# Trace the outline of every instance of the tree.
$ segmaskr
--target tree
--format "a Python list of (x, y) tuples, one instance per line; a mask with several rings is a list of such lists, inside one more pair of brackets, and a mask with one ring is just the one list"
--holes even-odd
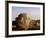
[(29, 24), (30, 20), (27, 20), (30, 18), (27, 18), (27, 14), (25, 13), (21, 13), (23, 14), (19, 14), (19, 15), (16, 19), (15, 17), (16, 21), (15, 19), (16, 23), (16, 27), (18, 31), (19, 29), (22, 30), (27, 30), (29, 28)]

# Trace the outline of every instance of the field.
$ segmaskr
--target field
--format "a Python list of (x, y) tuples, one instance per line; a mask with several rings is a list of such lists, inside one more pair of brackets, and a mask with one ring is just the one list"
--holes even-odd
[[(40, 20), (31, 20), (33, 21), (29, 24), (29, 28), (26, 30), (40, 30)], [(16, 27), (16, 23), (17, 22), (13, 21), (12, 29), (13, 31), (20, 30), (25, 30), (23, 29), (17, 29)], [(26, 27), (25, 26), (25, 28), (26, 28)]]

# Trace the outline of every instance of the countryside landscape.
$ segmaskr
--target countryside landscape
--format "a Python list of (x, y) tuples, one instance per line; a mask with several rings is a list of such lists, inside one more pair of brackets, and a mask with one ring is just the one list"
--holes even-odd
[(40, 8), (38, 7), (12, 7), (12, 31), (16, 31), (27, 30), (40, 30)]

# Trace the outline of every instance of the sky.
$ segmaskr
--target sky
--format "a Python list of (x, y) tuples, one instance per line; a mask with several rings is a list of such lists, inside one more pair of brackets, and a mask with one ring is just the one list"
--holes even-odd
[(35, 19), (37, 19), (35, 20), (40, 19), (40, 8), (38, 7), (12, 7), (12, 20), (15, 20), (16, 16), (17, 18), (19, 14), (22, 13), (27, 13), (31, 18), (32, 16), (33, 21)]

